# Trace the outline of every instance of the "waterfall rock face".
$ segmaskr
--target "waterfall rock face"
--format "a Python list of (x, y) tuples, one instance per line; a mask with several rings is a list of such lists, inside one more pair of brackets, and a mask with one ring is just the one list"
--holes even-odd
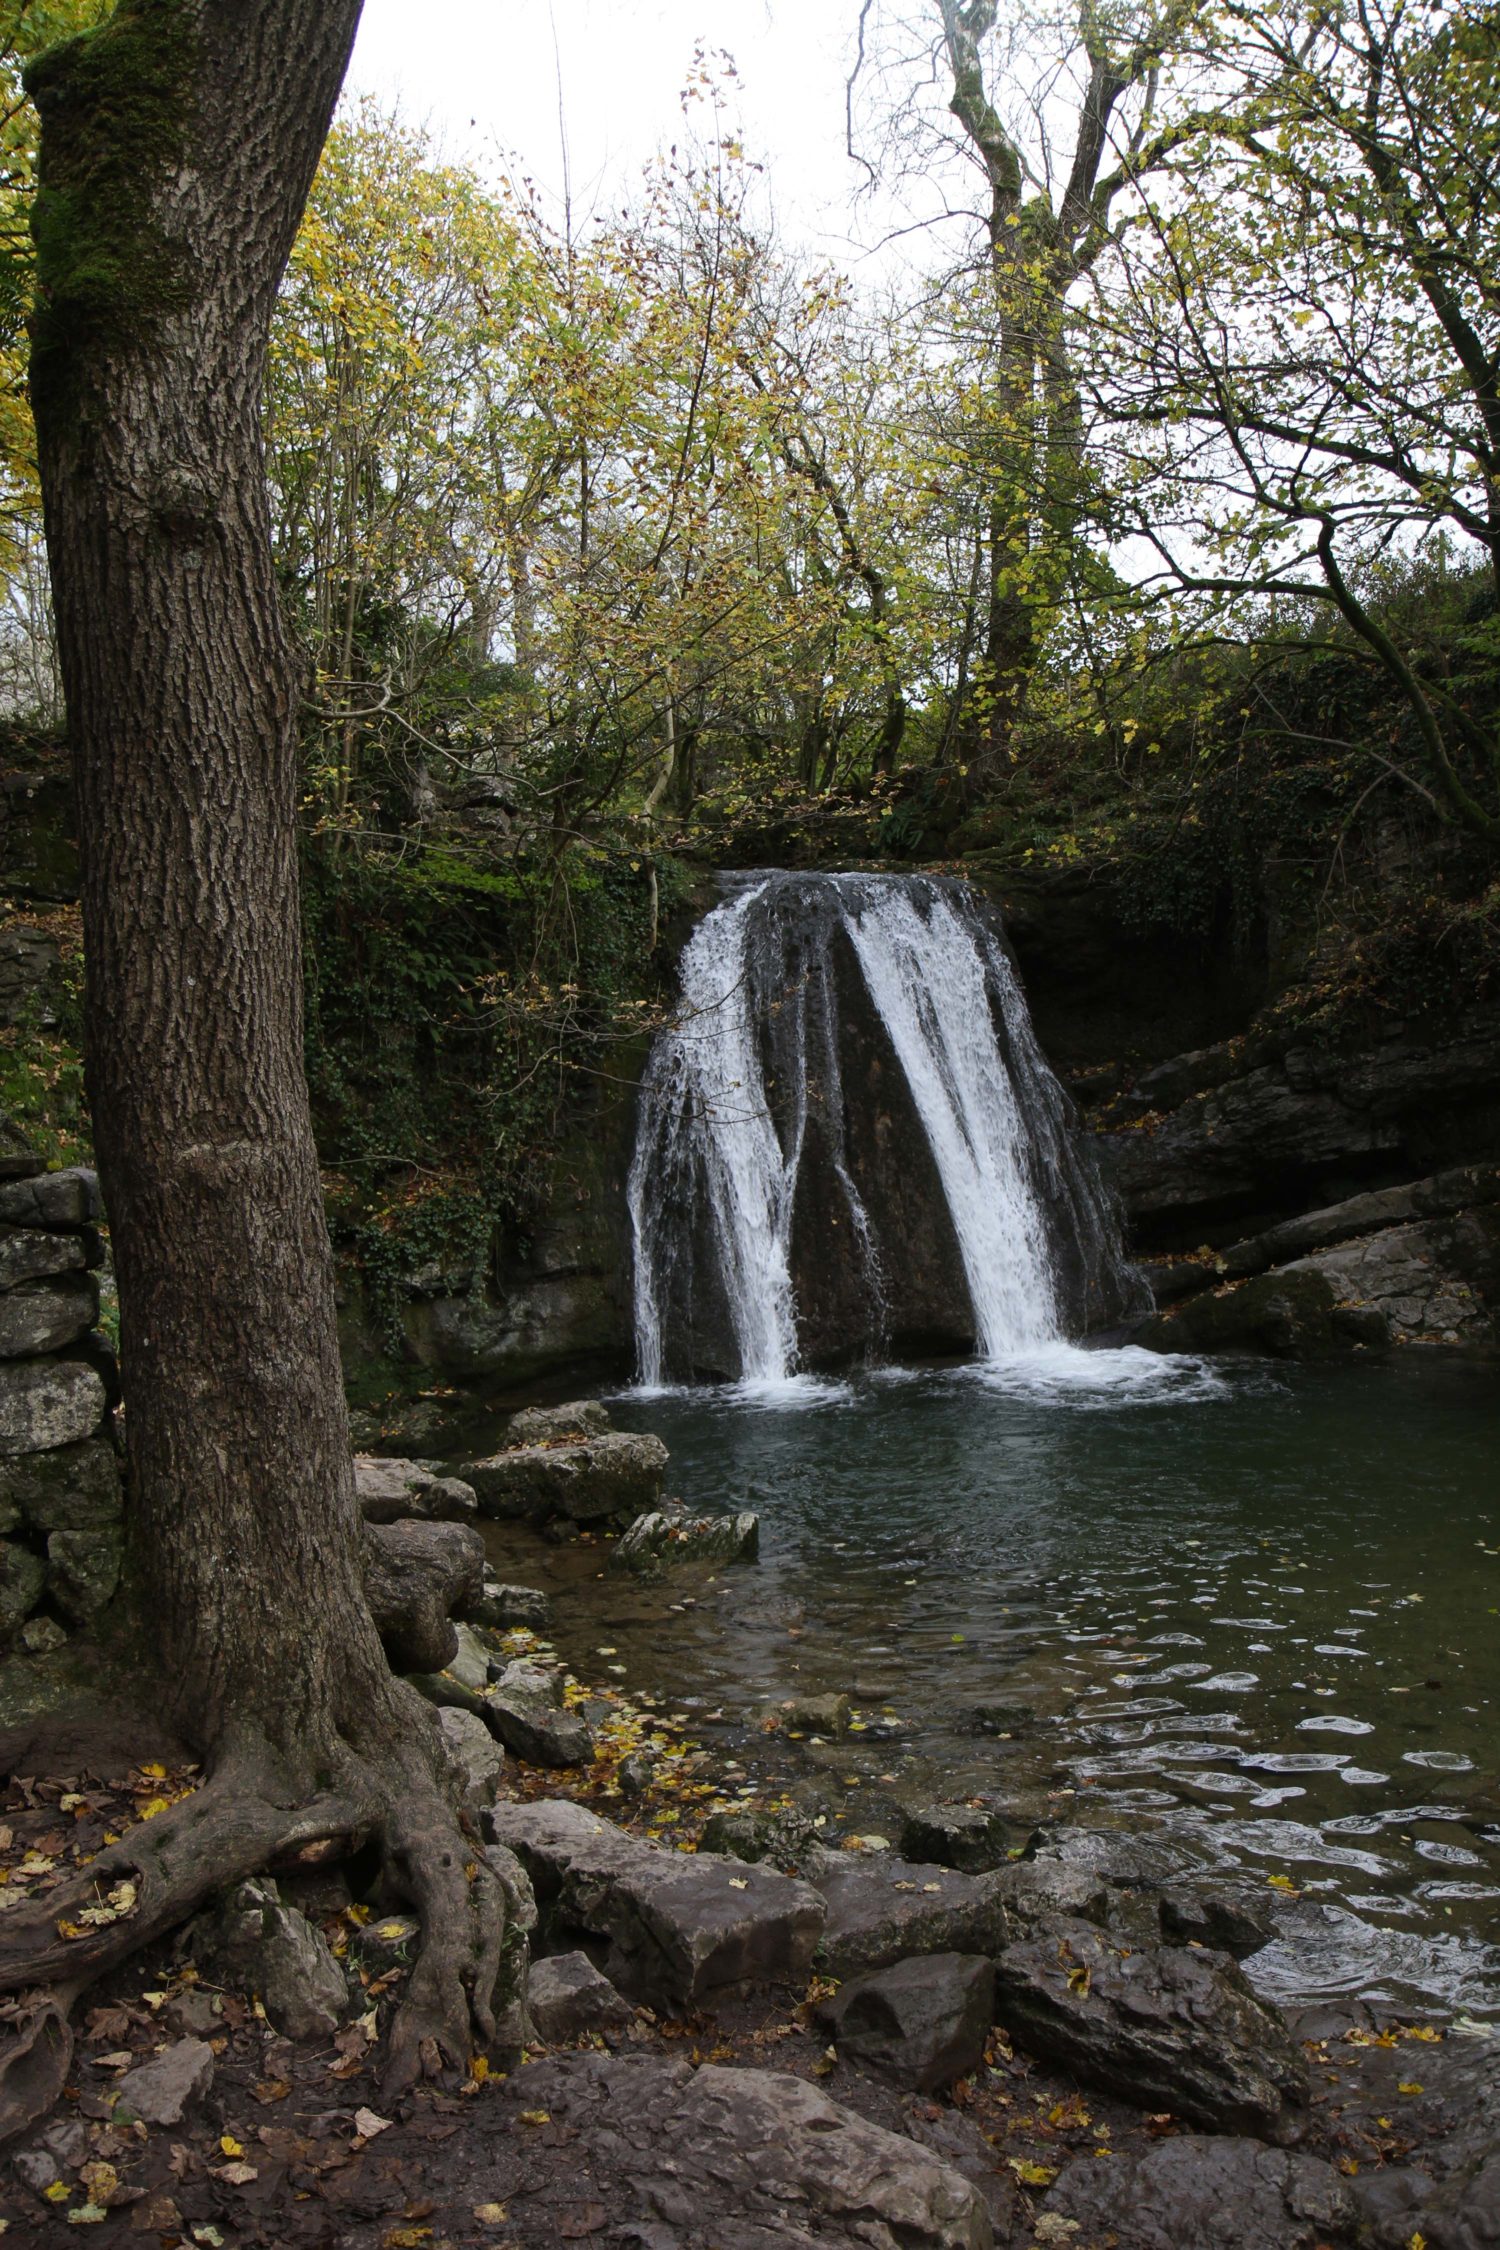
[(655, 1045), (644, 1082), (629, 1194), (635, 1245), (635, 1312), (641, 1378), (648, 1383), (704, 1376), (777, 1382), (795, 1370), (906, 1350), (976, 1350), (991, 1359), (1035, 1349), (1116, 1319), (1137, 1293), (1119, 1254), (1113, 1214), (1091, 1164), (1076, 1144), (1072, 1107), (1038, 1051), (998, 920), (959, 882), (922, 876), (773, 874), (740, 878), (699, 926), (682, 957), (680, 1014)]

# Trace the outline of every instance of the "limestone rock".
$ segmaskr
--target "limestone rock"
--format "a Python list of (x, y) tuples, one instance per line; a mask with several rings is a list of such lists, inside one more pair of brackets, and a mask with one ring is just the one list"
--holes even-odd
[(177, 2125), (190, 2107), (204, 2098), (212, 2083), (215, 2070), (215, 2052), (206, 2041), (192, 2037), (180, 2039), (155, 2058), (127, 2072), (118, 2084), (116, 2099), (117, 2109), (149, 2126)]
[(529, 1976), (528, 2008), (539, 2037), (550, 2046), (568, 2043), (592, 2034), (619, 2033), (629, 2029), (635, 2020), (633, 2011), (615, 1987), (582, 1952), (574, 1951), (533, 1963)]
[(646, 1579), (661, 1576), (670, 1568), (688, 1564), (710, 1565), (754, 1560), (759, 1550), (759, 1518), (750, 1511), (731, 1516), (694, 1517), (680, 1510), (657, 1510), (638, 1516), (611, 1550), (610, 1566)]
[(616, 1516), (634, 1515), (653, 1509), (660, 1499), (668, 1457), (666, 1448), (655, 1436), (606, 1432), (579, 1443), (514, 1449), (468, 1464), (462, 1473), (477, 1493), (481, 1512), (496, 1518), (544, 1522), (556, 1518), (587, 1524)]
[(483, 1699), (485, 1721), (501, 1744), (529, 1765), (568, 1769), (591, 1761), (594, 1750), (593, 1735), (580, 1713), (561, 1707), (556, 1677), (534, 1666), (517, 1664), (507, 1667)]
[(1021, 2047), (1074, 2073), (1080, 2080), (1217, 2130), (1278, 2136), (1286, 2130), (1292, 2106), (1307, 2099), (1306, 2069), (1281, 2020), (1259, 2001), (1234, 1963), (1226, 1956), (1184, 1948), (1121, 1946), (1083, 1920), (1070, 1920), (1003, 1950), (996, 1959), (996, 2012)]
[(0, 1293), (0, 1359), (30, 1358), (62, 1349), (86, 1334), (97, 1322), (99, 1311), (99, 1285), (91, 1274), (79, 1273), (25, 1281)]
[(73, 1445), (94, 1435), (102, 1426), (106, 1409), (106, 1389), (98, 1372), (84, 1361), (72, 1358), (0, 1364), (0, 1457), (11, 1457)]
[(487, 1567), (479, 1594), (466, 1607), (463, 1613), (464, 1621), (497, 1630), (521, 1627), (543, 1632), (551, 1622), (551, 1605), (549, 1597), (542, 1590), (500, 1581)]
[(52, 1233), (39, 1229), (0, 1228), (0, 1289), (10, 1289), (28, 1281), (84, 1271), (88, 1266), (98, 1264), (101, 1252), (96, 1243), (77, 1235)]
[(0, 1223), (28, 1228), (77, 1229), (91, 1226), (101, 1216), (97, 1174), (81, 1168), (41, 1174), (33, 1178), (15, 1179), (0, 1187)]
[(472, 1487), (461, 1480), (438, 1473), (428, 1464), (404, 1459), (357, 1455), (354, 1461), (356, 1495), (365, 1521), (383, 1524), (407, 1518), (429, 1521), (469, 1522), (478, 1514), (478, 1502)]
[(787, 1733), (817, 1733), (829, 1736), (842, 1736), (847, 1729), (851, 1715), (851, 1704), (848, 1696), (839, 1692), (819, 1695), (799, 1695), (785, 1698), (764, 1706), (757, 1716), (764, 1727)]
[(41, 1600), (46, 1580), (46, 1563), (30, 1549), (16, 1542), (0, 1541), (0, 1645), (12, 1637)]
[(283, 1904), (274, 1881), (262, 1878), (242, 1883), (226, 1895), (217, 1909), (194, 1925), (194, 1944), (199, 1960), (216, 1980), (260, 1997), (273, 2028), (294, 2041), (327, 2041), (349, 2012), (349, 1993), (345, 1978), (322, 1935), (302, 1914)]
[(482, 1805), (492, 1802), (504, 1773), (505, 1761), (504, 1751), (483, 1720), (473, 1713), (459, 1708), (450, 1707), (439, 1710), (438, 1719), (449, 1753), (463, 1776), (464, 1793), (471, 1803)]
[(994, 1954), (1008, 1944), (1013, 1933), (1007, 1904), (1005, 1871), (973, 1877), (931, 1864), (908, 1862), (894, 1853), (873, 1855), (818, 1850), (803, 1868), (826, 1902), (827, 1917), (816, 1959), (820, 1972), (842, 1979), (889, 1965), (907, 1956), (937, 1953)]
[(1352, 2235), (1357, 2211), (1348, 2185), (1330, 2164), (1312, 2157), (1269, 2148), (1252, 2139), (1185, 2135), (1164, 2140), (1139, 2155), (1077, 2158), (1065, 2170), (1045, 2203), (1046, 2212), (1075, 2223), (1080, 2232), (1059, 2241), (1115, 2237), (1139, 2250), (1309, 2250)]
[(82, 1624), (100, 1615), (118, 1587), (123, 1555), (123, 1531), (119, 1525), (111, 1525), (93, 1529), (54, 1531), (48, 1539), (47, 1591), (57, 1606), (73, 1622)]
[(404, 1672), (444, 1670), (457, 1649), (457, 1634), (450, 1620), (454, 1610), (468, 1605), (481, 1585), (485, 1554), (478, 1532), (463, 1524), (402, 1521), (364, 1526), (361, 1562), (370, 1609), (394, 1669)]
[(650, 2057), (612, 2057), (584, 2051), (534, 2062), (512, 2076), (502, 2098), (518, 2112), (540, 2110), (581, 2137), (595, 2186), (618, 2221), (618, 2238), (666, 2250), (826, 2250), (830, 2245), (852, 2250), (993, 2250), (993, 2228), (981, 2194), (958, 2170), (904, 2137), (868, 2124), (801, 2079), (767, 2071), (692, 2065)]
[(960, 1805), (935, 1805), (912, 1810), (903, 1819), (899, 1842), (902, 1854), (909, 1859), (931, 1862), (969, 1873), (987, 1872), (1006, 1864), (1028, 1844), (1034, 1831), (989, 1808)]
[(608, 1432), (611, 1427), (610, 1415), (602, 1403), (596, 1400), (571, 1401), (554, 1407), (536, 1407), (521, 1410), (510, 1417), (506, 1433), (509, 1446), (533, 1446), (576, 1437), (590, 1437)]
[(490, 1655), (470, 1626), (460, 1623), (454, 1626), (455, 1649), (444, 1668), (459, 1684), (481, 1695), (490, 1683)]
[(0, 1460), (0, 1507), (13, 1509), (40, 1532), (93, 1530), (119, 1522), (124, 1510), (118, 1458), (108, 1437), (94, 1437), (45, 1452)]
[(703, 1827), (699, 1850), (752, 1863), (767, 1862), (785, 1872), (798, 1870), (809, 1853), (821, 1846), (828, 1823), (816, 1815), (791, 1807), (778, 1811), (728, 1809), (711, 1815)]
[(994, 1971), (990, 1961), (980, 1956), (939, 1953), (908, 1959), (847, 1983), (815, 2009), (815, 2022), (833, 2037), (841, 2059), (851, 2061), (899, 2086), (922, 2092), (934, 2092), (973, 2072), (981, 2063), (993, 2021)]
[(548, 1930), (560, 1933), (587, 1932), (608, 1942), (604, 1971), (627, 1996), (673, 2013), (695, 2008), (724, 1990), (753, 1985), (804, 1986), (823, 1919), (823, 1901), (805, 1884), (762, 1868), (703, 1854), (684, 1854), (642, 1843), (577, 1805), (560, 1802), (498, 1805), (485, 1818), (486, 1833), (516, 1852), (531, 1879)]
[(1161, 1892), (1158, 1907), (1162, 1934), (1169, 1942), (1180, 1944), (1195, 1943), (1245, 1959), (1272, 1940), (1276, 1931), (1271, 1911), (1262, 1894), (1219, 1887), (1203, 1889), (1179, 1884)]

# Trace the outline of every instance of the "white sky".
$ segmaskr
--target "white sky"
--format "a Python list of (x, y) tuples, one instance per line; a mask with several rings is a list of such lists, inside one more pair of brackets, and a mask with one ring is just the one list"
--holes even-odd
[(857, 265), (860, 241), (873, 242), (902, 213), (853, 210), (861, 173), (845, 154), (845, 83), (853, 59), (859, 0), (552, 0), (552, 7), (472, 0), (367, 0), (349, 79), (349, 90), (397, 102), (408, 121), (433, 127), (449, 156), (487, 160), (514, 152), (522, 169), (555, 195), (562, 182), (557, 86), (560, 67), (575, 208), (586, 212), (596, 198), (633, 182), (652, 155), (682, 135), (681, 91), (697, 42), (732, 53), (739, 75), (738, 116), (748, 155), (764, 164), (780, 232), (849, 269)]

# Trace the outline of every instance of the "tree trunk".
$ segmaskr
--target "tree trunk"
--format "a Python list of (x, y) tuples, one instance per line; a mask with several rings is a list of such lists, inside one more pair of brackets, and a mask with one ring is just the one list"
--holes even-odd
[[(29, 80), (42, 120), (32, 387), (79, 820), (90, 1105), (120, 1287), (132, 1585), (178, 1725), (203, 1748), (210, 1778), (196, 1799), (100, 1857), (89, 1888), (113, 1855), (142, 1875), (136, 1917), (72, 1949), (58, 1943), (56, 1894), (40, 1932), (13, 1914), (0, 1943), (0, 1985), (56, 1979), (69, 1990), (292, 1838), (311, 1832), (374, 1834), (423, 1912), (430, 1940), (409, 1987), (419, 2020), (397, 2045), (405, 2076), (424, 2037), (461, 2065), (490, 2006), (478, 1977), (497, 1943), (492, 1883), (474, 1880), (432, 1715), (389, 1670), (365, 1599), (327, 1237), (302, 1058), (295, 670), (277, 607), (261, 446), (261, 396), (271, 311), (347, 62), (361, 0), (124, 0), (105, 26), (41, 57)], [(476, 1953), (470, 1911), (488, 1920)]]

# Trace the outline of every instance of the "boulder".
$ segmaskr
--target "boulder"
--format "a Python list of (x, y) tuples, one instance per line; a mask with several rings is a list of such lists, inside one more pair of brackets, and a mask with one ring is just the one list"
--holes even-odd
[(483, 1715), (494, 1736), (510, 1751), (528, 1765), (559, 1769), (590, 1763), (594, 1754), (594, 1739), (587, 1723), (578, 1712), (562, 1707), (556, 1677), (534, 1666), (518, 1664), (508, 1666), (483, 1698)]
[(683, 1510), (651, 1511), (636, 1518), (611, 1550), (610, 1566), (647, 1579), (664, 1575), (668, 1569), (688, 1564), (710, 1565), (752, 1560), (758, 1555), (759, 1519), (754, 1513), (709, 1517), (693, 1517)]
[(103, 1252), (96, 1235), (92, 1241), (78, 1235), (51, 1233), (42, 1230), (0, 1227), (0, 1289), (10, 1289), (28, 1281), (81, 1272), (99, 1263)]
[(46, 1565), (42, 1557), (20, 1543), (0, 1540), (0, 1645), (10, 1639), (40, 1602), (46, 1583)]
[(631, 1516), (654, 1509), (660, 1498), (668, 1459), (667, 1448), (654, 1436), (607, 1432), (580, 1443), (551, 1446), (533, 1446), (503, 1452), (467, 1465), (462, 1476), (475, 1488), (481, 1512), (498, 1519), (522, 1519), (539, 1523), (558, 1518), (575, 1523), (593, 1523), (617, 1516)]
[(586, 2151), (590, 2199), (610, 2214), (617, 2239), (653, 2250), (776, 2250), (895, 2250), (993, 2250), (993, 2228), (980, 2191), (950, 2165), (904, 2137), (867, 2123), (797, 2077), (759, 2070), (692, 2065), (650, 2056), (609, 2056), (586, 2051), (533, 2062), (512, 2076), (501, 2098), (517, 2116), (544, 2114)]
[(788, 1697), (764, 1706), (757, 1714), (761, 1726), (767, 1731), (804, 1734), (817, 1733), (829, 1736), (842, 1736), (847, 1729), (852, 1713), (850, 1698), (841, 1692)]
[(962, 1805), (935, 1805), (912, 1810), (903, 1819), (899, 1841), (901, 1853), (909, 1859), (934, 1863), (965, 1872), (980, 1873), (1005, 1865), (1022, 1851), (1035, 1833), (1033, 1828), (991, 1808)]
[(187, 2110), (205, 2097), (214, 2079), (215, 2051), (205, 2040), (189, 2037), (178, 2040), (153, 2059), (128, 2071), (117, 2084), (115, 2099), (116, 2115), (124, 2121), (135, 2119), (148, 2126), (171, 2126), (180, 2123)]
[(501, 1581), (486, 1567), (479, 1594), (463, 1610), (464, 1621), (496, 1630), (523, 1627), (543, 1632), (551, 1622), (550, 1598), (540, 1590)]
[(842, 1985), (834, 1996), (816, 2005), (813, 2020), (834, 2040), (840, 2056), (901, 2087), (930, 2094), (979, 2068), (993, 2022), (994, 1972), (991, 1962), (982, 1956), (940, 1953), (911, 1958)]
[(461, 1480), (437, 1473), (428, 1463), (358, 1454), (354, 1461), (355, 1488), (361, 1512), (367, 1522), (386, 1523), (408, 1518), (430, 1521), (469, 1521), (478, 1514), (478, 1501), (472, 1488)]
[(237, 1886), (193, 1926), (193, 1950), (201, 1966), (216, 1981), (260, 1997), (272, 2027), (293, 2041), (328, 2041), (350, 2010), (348, 1985), (323, 1936), (301, 1913), (283, 1904), (274, 1881), (260, 1877)]
[(459, 1684), (476, 1693), (483, 1694), (489, 1685), (491, 1673), (491, 1659), (488, 1651), (470, 1625), (459, 1623), (454, 1626), (454, 1651), (444, 1668)]
[(99, 1315), (99, 1286), (91, 1273), (76, 1273), (26, 1281), (0, 1292), (0, 1359), (27, 1358), (58, 1351), (82, 1338), (96, 1323)]
[(765, 1985), (804, 1987), (823, 1920), (823, 1901), (808, 1886), (760, 1866), (645, 1844), (575, 1804), (498, 1804), (485, 1817), (486, 1832), (516, 1853), (532, 1882), (547, 1928), (557, 1934), (586, 1933), (607, 1942), (604, 1970), (626, 1996), (672, 2013), (693, 2009), (726, 1990)]
[(476, 1530), (457, 1523), (401, 1522), (364, 1525), (361, 1559), (367, 1598), (393, 1668), (402, 1672), (443, 1670), (457, 1651), (457, 1633), (451, 1622), (452, 1612), (471, 1603), (483, 1581), (484, 1547)]
[(588, 2036), (628, 2031), (635, 2021), (634, 2012), (616, 1988), (580, 1950), (534, 1962), (529, 1977), (528, 2008), (539, 2039), (550, 2045), (567, 2044)]
[(1195, 1949), (1122, 1945), (1081, 1919), (1059, 1921), (1044, 1934), (1007, 1946), (996, 1958), (996, 2012), (1021, 2047), (1092, 2084), (1154, 2109), (1170, 2111), (1211, 2129), (1279, 2137), (1289, 2128), (1293, 2107), (1307, 2099), (1306, 2069), (1281, 2020), (1259, 2000), (1229, 1957)]
[(973, 1877), (932, 1864), (909, 1862), (894, 1854), (868, 1855), (815, 1849), (803, 1869), (826, 1903), (827, 1914), (816, 1958), (820, 1973), (843, 1979), (886, 1966), (908, 1956), (939, 1953), (994, 1954), (1011, 1942), (1013, 1930), (1007, 1903), (1006, 1871)]
[(109, 1439), (101, 1435), (45, 1452), (0, 1460), (0, 1508), (13, 1509), (38, 1532), (93, 1530), (119, 1522), (124, 1510), (118, 1457)]
[(59, 1530), (49, 1536), (47, 1546), (47, 1593), (66, 1617), (78, 1625), (94, 1619), (105, 1609), (118, 1587), (123, 1557), (123, 1528), (117, 1524), (86, 1530)]
[(1197, 1944), (1244, 1959), (1272, 1941), (1275, 1934), (1274, 1918), (1263, 1894), (1249, 1890), (1237, 1891), (1219, 1887), (1201, 1889), (1180, 1884), (1163, 1890), (1157, 1902), (1162, 1936), (1174, 1944)]
[(97, 1174), (81, 1168), (41, 1174), (28, 1179), (12, 1179), (0, 1187), (0, 1224), (29, 1228), (73, 1230), (91, 1227), (101, 1214)]
[(71, 1446), (96, 1434), (104, 1421), (107, 1403), (105, 1385), (96, 1369), (80, 1359), (48, 1359), (0, 1364), (0, 1459)]
[(1059, 2242), (1117, 2239), (1137, 2250), (1289, 2250), (1323, 2250), (1334, 2240), (1349, 2241), (1355, 2229), (1356, 2207), (1349, 2185), (1325, 2160), (1264, 2146), (1251, 2138), (1185, 2135), (1164, 2140), (1138, 2153), (1080, 2157), (1067, 2166), (1046, 2201), (1045, 2213), (1072, 2224), (1074, 2232), (1056, 2235)]
[(439, 1710), (438, 1719), (450, 1755), (463, 1777), (464, 1795), (472, 1805), (483, 1806), (493, 1801), (504, 1773), (505, 1761), (504, 1751), (483, 1719), (470, 1711), (449, 1707)]
[(590, 1437), (607, 1433), (611, 1427), (610, 1415), (602, 1403), (596, 1400), (581, 1400), (550, 1407), (535, 1407), (522, 1410), (511, 1416), (506, 1429), (507, 1444), (513, 1447), (528, 1447), (553, 1443), (561, 1440)]

